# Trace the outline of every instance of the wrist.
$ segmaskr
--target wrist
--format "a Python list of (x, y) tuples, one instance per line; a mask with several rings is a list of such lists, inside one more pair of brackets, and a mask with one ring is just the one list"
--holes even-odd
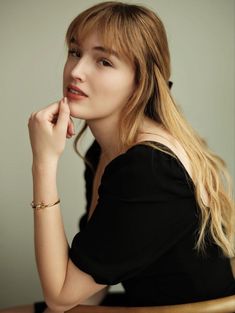
[(58, 165), (58, 160), (56, 159), (51, 159), (47, 158), (43, 159), (33, 158), (32, 167), (32, 169), (33, 171), (38, 170), (56, 170)]
[(43, 202), (47, 204), (47, 203), (51, 203), (57, 199), (58, 199), (57, 184), (57, 162), (33, 162), (32, 168), (33, 190), (33, 199), (35, 203)]
[(32, 173), (33, 177), (41, 177), (41, 176), (45, 178), (52, 177), (56, 177), (57, 171), (57, 167), (58, 163), (56, 162), (33, 162), (32, 167)]

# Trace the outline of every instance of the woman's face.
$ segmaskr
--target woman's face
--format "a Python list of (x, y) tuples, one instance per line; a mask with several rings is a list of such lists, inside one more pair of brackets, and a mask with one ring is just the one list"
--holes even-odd
[[(64, 69), (63, 82), (63, 92), (69, 101), (71, 116), (89, 121), (90, 120), (102, 119), (118, 114), (126, 103), (133, 92), (134, 88), (134, 68), (128, 63), (114, 54), (110, 55), (104, 51), (102, 44), (99, 40), (97, 33), (93, 33), (82, 42), (77, 42), (76, 39), (70, 44), (68, 56)], [(79, 94), (78, 87), (86, 96)]]

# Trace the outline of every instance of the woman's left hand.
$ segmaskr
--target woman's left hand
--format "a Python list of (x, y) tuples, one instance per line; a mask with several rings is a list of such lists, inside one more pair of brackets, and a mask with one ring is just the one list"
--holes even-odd
[(48, 162), (57, 162), (65, 147), (66, 137), (69, 138), (74, 134), (74, 129), (72, 121), (70, 117), (70, 110), (68, 104), (67, 98), (63, 98), (61, 101), (54, 103), (50, 105), (44, 109), (35, 113), (32, 113), (28, 123), (29, 133), (33, 156), (34, 161), (43, 163)]

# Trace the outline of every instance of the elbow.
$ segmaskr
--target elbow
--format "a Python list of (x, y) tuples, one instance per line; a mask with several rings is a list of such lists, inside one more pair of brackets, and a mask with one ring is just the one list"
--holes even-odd
[(67, 303), (60, 298), (62, 297), (55, 298), (45, 297), (45, 301), (49, 309), (54, 313), (63, 313), (70, 310), (71, 309), (76, 306), (80, 304), (81, 303), (76, 302), (76, 303)]
[(71, 309), (77, 305), (79, 305), (79, 303), (74, 304), (70, 304), (66, 303), (66, 304), (61, 301), (63, 299), (52, 299), (47, 297), (47, 299), (45, 296), (45, 301), (49, 309), (55, 313), (63, 313)]
[(72, 308), (71, 306), (67, 307), (69, 306), (64, 306), (60, 304), (54, 303), (56, 302), (51, 302), (47, 300), (46, 302), (49, 309), (51, 311), (54, 313), (63, 313), (67, 311)]
[(61, 313), (67, 310), (63, 307), (63, 306), (53, 299), (53, 300), (47, 297), (45, 297), (45, 301), (46, 303), (48, 308), (52, 311), (56, 313)]
[(47, 302), (47, 306), (51, 313), (51, 311), (54, 313), (63, 313), (67, 311), (67, 309), (65, 309), (62, 307), (57, 306), (53, 304)]

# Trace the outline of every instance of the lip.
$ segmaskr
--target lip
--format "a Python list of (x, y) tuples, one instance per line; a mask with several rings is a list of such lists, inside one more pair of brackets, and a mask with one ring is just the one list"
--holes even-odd
[[(69, 84), (67, 88), (67, 92), (71, 95), (71, 94), (75, 96), (86, 97), (88, 97), (88, 95), (82, 90), (78, 87), (74, 85), (70, 84)], [(82, 95), (77, 95), (69, 92), (69, 89), (73, 89), (78, 91), (82, 93)]]
[(71, 94), (68, 90), (66, 95), (69, 100), (82, 100), (87, 98), (87, 96), (79, 95), (72, 93)]

